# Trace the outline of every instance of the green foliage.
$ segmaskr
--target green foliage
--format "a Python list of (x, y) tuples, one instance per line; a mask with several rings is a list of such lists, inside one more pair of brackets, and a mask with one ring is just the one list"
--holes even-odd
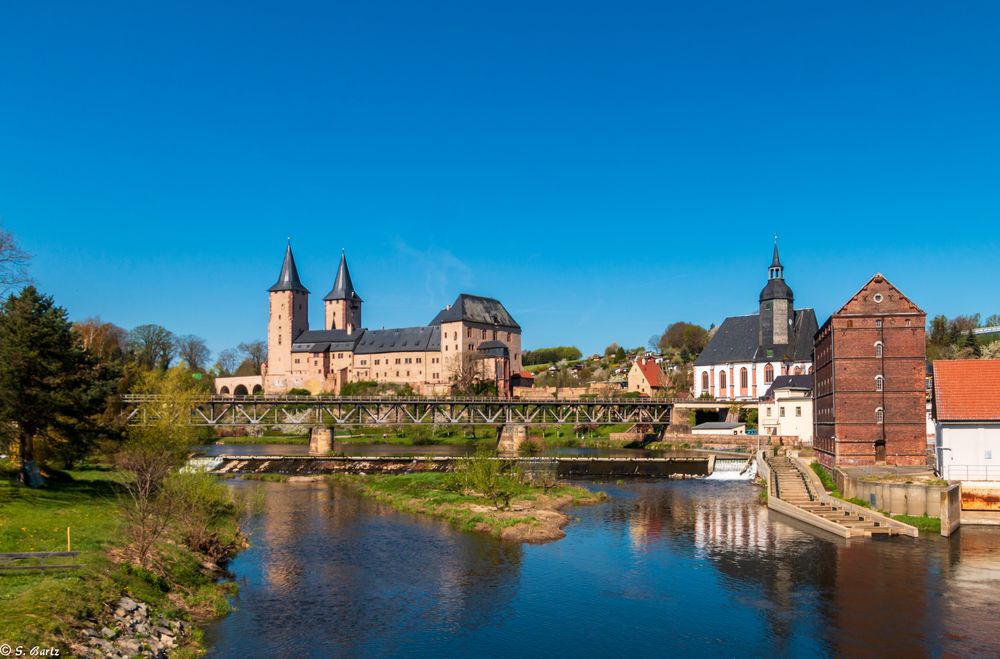
[(830, 472), (817, 462), (810, 463), (810, 467), (817, 475), (821, 481), (825, 490), (830, 491), (835, 490), (836, 484)]
[(852, 498), (843, 499), (847, 502), (866, 508), (870, 508), (870, 502), (864, 500), (856, 497), (850, 497)]
[(27, 286), (19, 294), (10, 296), (0, 309), (0, 425), (16, 424), (23, 479), (34, 485), (40, 484), (35, 463), (35, 439), (40, 436), (49, 439), (49, 448), (67, 463), (77, 461), (106, 431), (98, 416), (105, 409), (108, 396), (114, 392), (117, 369), (100, 361), (82, 347), (63, 308), (55, 306), (53, 298), (41, 294), (32, 286)]
[(298, 396), (312, 396), (311, 392), (307, 389), (303, 388), (292, 388), (287, 391), (287, 395)]
[(668, 326), (656, 343), (661, 352), (665, 352), (670, 349), (681, 351), (688, 359), (700, 353), (708, 342), (708, 331), (702, 327), (696, 324), (679, 321)]
[(554, 363), (561, 360), (574, 361), (581, 359), (582, 353), (578, 348), (570, 346), (559, 346), (561, 347), (543, 348), (529, 351), (525, 351), (522, 356), (522, 362), (525, 366), (539, 364)]
[(229, 489), (220, 483), (213, 475), (203, 472), (173, 472), (165, 479), (160, 496), (169, 504), (173, 517), (182, 531), (182, 538), (189, 549), (199, 552), (215, 562), (235, 551), (239, 539), (225, 534), (225, 523), (234, 518), (240, 519), (249, 511), (247, 502), (235, 500)]
[(901, 515), (891, 515), (892, 519), (908, 524), (915, 527), (922, 532), (935, 534), (939, 534), (941, 530), (941, 521), (939, 517), (930, 517), (926, 515), (919, 516)]
[(622, 360), (627, 357), (627, 353), (623, 347), (619, 346), (615, 353), (616, 360)]
[(129, 332), (127, 339), (127, 347), (136, 362), (146, 369), (155, 369), (166, 370), (177, 353), (177, 340), (173, 333), (158, 324), (144, 324), (136, 327)]
[(509, 508), (511, 498), (525, 489), (522, 475), (515, 461), (498, 459), (495, 452), (487, 449), (479, 449), (474, 455), (457, 462), (452, 474), (451, 487), (456, 491), (470, 491), (490, 499), (499, 511)]

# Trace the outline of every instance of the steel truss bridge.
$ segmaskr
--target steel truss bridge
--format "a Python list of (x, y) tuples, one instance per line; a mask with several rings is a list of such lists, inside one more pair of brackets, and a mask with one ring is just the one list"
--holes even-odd
[(252, 426), (295, 425), (317, 427), (340, 425), (404, 425), (421, 424), (460, 425), (530, 425), (575, 424), (610, 425), (626, 424), (665, 426), (670, 424), (673, 402), (666, 399), (605, 399), (541, 400), (483, 398), (350, 398), (314, 396), (212, 396), (179, 404), (157, 395), (123, 395), (121, 399), (123, 415), (130, 425), (143, 425), (165, 418), (174, 422), (200, 426)]

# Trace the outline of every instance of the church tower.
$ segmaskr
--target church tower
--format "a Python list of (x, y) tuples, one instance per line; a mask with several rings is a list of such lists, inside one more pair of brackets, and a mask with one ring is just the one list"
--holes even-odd
[(759, 299), (760, 320), (759, 337), (759, 346), (787, 345), (789, 341), (791, 325), (794, 319), (793, 312), (794, 297), (792, 291), (784, 281), (783, 268), (779, 259), (777, 242), (775, 243), (772, 262), (768, 270), (768, 282), (762, 290)]
[(354, 289), (346, 260), (346, 256), (343, 251), (333, 289), (324, 297), (325, 309), (325, 328), (345, 330), (350, 333), (361, 327), (361, 306), (363, 301)]
[(294, 339), (304, 331), (308, 330), (308, 298), (309, 292), (300, 281), (289, 241), (278, 280), (269, 290), (268, 355), (265, 387), (266, 391), (288, 389), (288, 376), (291, 370), (292, 362), (291, 352)]

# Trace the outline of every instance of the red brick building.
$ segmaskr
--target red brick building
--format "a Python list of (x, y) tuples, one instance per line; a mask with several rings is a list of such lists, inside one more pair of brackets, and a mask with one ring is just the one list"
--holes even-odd
[(838, 311), (827, 320), (816, 333), (814, 345), (815, 382), (814, 393), (814, 443), (819, 461), (827, 467), (882, 464), (899, 465), (920, 465), (926, 462), (925, 362), (925, 313), (880, 274), (876, 274)]

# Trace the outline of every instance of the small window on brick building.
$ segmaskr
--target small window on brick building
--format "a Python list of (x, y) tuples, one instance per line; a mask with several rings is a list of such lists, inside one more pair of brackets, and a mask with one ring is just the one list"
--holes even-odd
[(882, 320), (880, 319), (876, 319), (875, 322), (875, 327), (878, 328), (882, 328)]
[(883, 357), (883, 346), (882, 342), (875, 342), (875, 355), (878, 359)]
[(912, 325), (912, 319), (906, 319), (905, 322), (905, 326), (907, 327), (911, 327)]
[(875, 415), (877, 424), (883, 424), (884, 420), (884, 410), (881, 408), (876, 408)]
[(881, 303), (884, 299), (882, 294), (881, 293), (877, 293), (873, 296), (873, 300), (877, 303)]
[(877, 375), (875, 381), (876, 391), (883, 391), (884, 387), (884, 379), (882, 375)]

